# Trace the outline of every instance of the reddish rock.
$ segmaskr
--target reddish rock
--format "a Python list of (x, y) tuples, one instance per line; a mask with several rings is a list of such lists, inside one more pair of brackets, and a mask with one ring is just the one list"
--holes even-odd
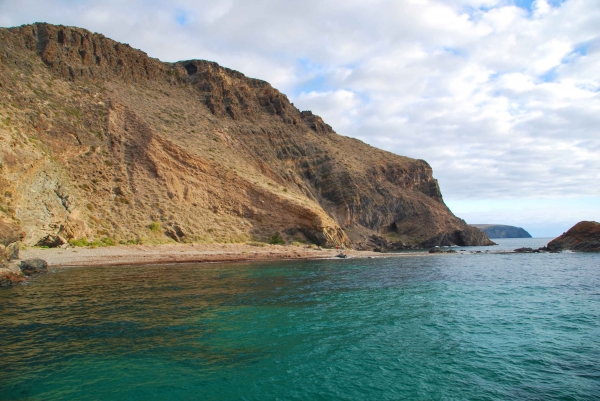
[(547, 250), (555, 252), (565, 250), (569, 250), (585, 252), (600, 252), (600, 223), (592, 221), (583, 221), (578, 223), (560, 236), (548, 243)]

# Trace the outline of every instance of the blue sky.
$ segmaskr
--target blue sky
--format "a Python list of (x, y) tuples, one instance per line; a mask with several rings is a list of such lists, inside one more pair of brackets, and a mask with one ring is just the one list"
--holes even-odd
[(155, 0), (0, 0), (0, 26), (12, 26), (40, 21), (83, 27), (146, 51), (151, 56), (167, 61), (197, 58), (211, 60), (268, 82), (286, 94), (298, 108), (319, 114), (340, 134), (354, 137), (391, 152), (429, 161), (449, 207), (468, 222), (510, 224), (525, 227), (535, 236), (557, 236), (580, 220), (600, 220), (600, 4), (597, 0), (339, 0), (319, 1), (265, 0), (250, 3), (240, 0), (175, 0), (167, 2)]

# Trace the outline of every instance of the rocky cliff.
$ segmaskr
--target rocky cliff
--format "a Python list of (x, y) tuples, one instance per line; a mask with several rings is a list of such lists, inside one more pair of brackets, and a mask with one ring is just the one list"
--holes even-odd
[(201, 59), (168, 64), (149, 57), (143, 52), (82, 29), (38, 23), (0, 31), (0, 220), (23, 228), (26, 244), (34, 245), (47, 235), (112, 243), (183, 241), (264, 241), (278, 232), (287, 240), (308, 240), (321, 245), (351, 244), (358, 248), (372, 246), (372, 240), (415, 246), (492, 244), (484, 234), (453, 215), (444, 203), (430, 166), (424, 160), (416, 160), (379, 150), (357, 140), (338, 135), (318, 115), (296, 109), (285, 96), (265, 82)]
[(531, 238), (532, 236), (524, 229), (520, 227), (510, 226), (506, 225), (488, 224), (471, 224), (471, 226), (477, 228), (481, 230), (490, 238)]
[(560, 236), (549, 242), (546, 248), (550, 251), (558, 252), (564, 250), (569, 250), (585, 252), (600, 252), (600, 223), (592, 221), (583, 221), (578, 223)]

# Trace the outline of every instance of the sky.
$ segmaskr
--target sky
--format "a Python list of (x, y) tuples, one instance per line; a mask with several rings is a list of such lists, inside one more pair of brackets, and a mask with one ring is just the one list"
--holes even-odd
[(440, 185), (446, 203), (454, 213), (469, 223), (493, 223), (521, 226), (537, 237), (555, 237), (582, 219), (600, 221), (600, 0), (307, 0), (168, 0), (0, 0), (0, 27), (42, 22), (82, 27), (128, 44), (164, 61), (207, 59), (267, 81), (287, 95), (297, 108), (318, 114), (341, 135), (354, 137), (391, 152), (428, 161)]

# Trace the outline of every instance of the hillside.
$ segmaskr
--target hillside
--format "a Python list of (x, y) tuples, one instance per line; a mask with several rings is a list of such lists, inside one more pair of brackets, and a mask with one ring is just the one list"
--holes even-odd
[(470, 226), (477, 228), (481, 230), (490, 238), (531, 238), (532, 236), (524, 229), (520, 227), (511, 226), (507, 225), (489, 224), (471, 224)]
[(222, 242), (266, 241), (277, 232), (287, 241), (307, 240), (326, 247), (344, 243), (359, 248), (373, 247), (373, 240), (398, 246), (471, 245), (492, 244), (484, 234), (453, 215), (444, 203), (430, 166), (425, 162), (382, 151), (357, 140), (338, 135), (318, 115), (296, 109), (285, 96), (265, 82), (201, 59), (166, 64), (128, 46), (83, 29), (39, 23), (0, 30), (0, 220), (25, 233), (24, 243), (34, 245), (47, 234), (107, 243)]

